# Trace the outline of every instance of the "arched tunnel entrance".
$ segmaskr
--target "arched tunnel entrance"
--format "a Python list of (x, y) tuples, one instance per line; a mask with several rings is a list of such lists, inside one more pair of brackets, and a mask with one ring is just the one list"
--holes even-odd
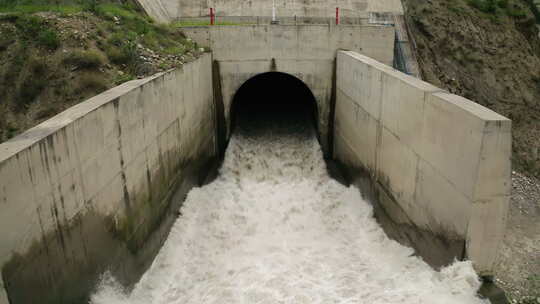
[(238, 90), (233, 99), (230, 116), (231, 118), (231, 134), (238, 130), (238, 128), (247, 129), (256, 129), (262, 132), (270, 126), (280, 125), (285, 131), (288, 126), (292, 128), (301, 126), (311, 128), (317, 133), (318, 112), (316, 100), (312, 92), (303, 81), (289, 74), (278, 72), (267, 72), (253, 77), (244, 83)]

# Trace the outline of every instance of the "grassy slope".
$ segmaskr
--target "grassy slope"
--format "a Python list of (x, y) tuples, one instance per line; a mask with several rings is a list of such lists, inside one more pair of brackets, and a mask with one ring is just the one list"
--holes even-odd
[(123, 82), (177, 66), (197, 56), (198, 52), (195, 45), (176, 28), (155, 24), (130, 4), (107, 3), (88, 5), (92, 0), (87, 0), (85, 6), (72, 3), (53, 5), (44, 0), (25, 1), (24, 5), (15, 5), (5, 2), (13, 0), (0, 0), (0, 142), (8, 139), (75, 104)]

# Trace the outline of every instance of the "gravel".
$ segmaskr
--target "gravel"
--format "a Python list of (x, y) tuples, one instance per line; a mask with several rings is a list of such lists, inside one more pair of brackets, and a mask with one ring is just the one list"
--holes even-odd
[(505, 238), (501, 250), (500, 260), (496, 277), (497, 282), (507, 293), (512, 303), (535, 304), (540, 302), (540, 181), (514, 171), (512, 175), (512, 194)]

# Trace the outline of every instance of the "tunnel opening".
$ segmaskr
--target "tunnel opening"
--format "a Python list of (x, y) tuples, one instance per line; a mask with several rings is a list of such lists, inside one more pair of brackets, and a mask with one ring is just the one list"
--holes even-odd
[(297, 128), (308, 128), (318, 136), (318, 112), (316, 100), (312, 92), (303, 81), (289, 74), (278, 72), (269, 72), (255, 76), (247, 81), (239, 88), (234, 97), (231, 108), (231, 134), (240, 130), (247, 130), (261, 132), (276, 132), (276, 125), (284, 131), (293, 131)]

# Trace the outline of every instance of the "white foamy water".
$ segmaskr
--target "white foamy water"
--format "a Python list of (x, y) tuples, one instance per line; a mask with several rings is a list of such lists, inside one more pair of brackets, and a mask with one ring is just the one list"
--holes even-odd
[(372, 207), (363, 199), (357, 189), (344, 187), (328, 176), (319, 145), (310, 131), (301, 126), (295, 127), (296, 132), (290, 133), (291, 126), (273, 128), (270, 132), (254, 131), (241, 131), (232, 138), (219, 177), (210, 184), (190, 192), (170, 235), (151, 267), (132, 291), (126, 292), (109, 276), (105, 276), (97, 291), (92, 297), (91, 304), (101, 304), (274, 303), (353, 303), (390, 304), (489, 303), (475, 296), (480, 283), (469, 262), (458, 262), (438, 272), (432, 269), (420, 259), (412, 255), (413, 251), (389, 239), (373, 217)]

